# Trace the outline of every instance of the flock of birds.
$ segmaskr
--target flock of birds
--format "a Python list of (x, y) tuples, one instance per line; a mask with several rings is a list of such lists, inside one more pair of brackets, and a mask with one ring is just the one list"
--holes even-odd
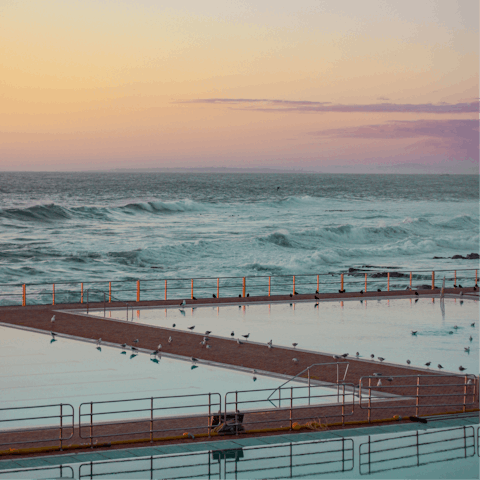
[[(122, 350), (121, 354), (125, 355), (128, 348), (131, 350), (131, 359), (138, 355), (138, 348), (135, 346), (130, 346), (125, 343), (121, 344)], [(157, 349), (150, 353), (150, 359), (155, 363), (159, 363), (160, 353), (162, 348), (162, 344), (158, 344)], [(200, 344), (207, 349), (212, 348), (209, 343), (211, 331), (206, 331)], [(244, 341), (237, 337), (237, 345), (243, 345), (250, 337), (250, 332), (243, 335)], [(332, 355), (335, 360), (345, 359), (350, 355), (346, 353), (341, 355)], [(192, 365), (192, 369), (197, 368), (198, 359), (191, 357)], [(97, 350), (101, 351), (102, 340), (100, 337), (96, 343)], [(51, 330), (51, 343), (55, 341), (56, 333)], [(273, 339), (266, 344), (269, 349), (273, 349)], [(412, 329), (411, 336), (417, 336), (418, 331)], [(468, 369), (459, 365), (459, 371), (463, 372)], [(169, 345), (173, 343), (173, 338), (169, 335), (168, 342)], [(470, 346), (464, 348), (464, 352), (470, 353)], [(180, 304), (181, 308), (187, 304), (184, 299)], [(378, 356), (377, 359), (381, 362), (385, 361), (385, 358)], [(186, 328), (191, 331), (195, 330), (195, 325)], [(136, 345), (139, 343), (139, 339), (135, 339), (132, 343)], [(430, 367), (431, 363), (430, 361), (423, 364), (427, 367)], [(299, 345), (295, 341), (292, 345), (294, 349)], [(436, 366), (440, 370), (444, 368), (440, 363)], [(295, 364), (298, 363), (298, 358), (291, 359)], [(407, 365), (411, 365), (411, 361), (408, 358), (406, 361)], [(51, 319), (52, 325), (55, 321), (55, 314)], [(355, 358), (360, 358), (360, 353), (356, 352)], [(375, 354), (370, 355), (371, 360), (375, 360)], [(233, 330), (229, 336), (235, 337), (235, 333)], [(258, 380), (255, 376), (256, 370), (253, 370), (254, 375), (253, 380)], [(474, 339), (470, 334), (469, 340), (471, 343)], [(459, 328), (456, 324), (452, 329), (456, 330)], [(376, 374), (374, 372), (373, 376), (380, 376), (380, 373)], [(475, 321), (470, 326), (475, 328)], [(449, 331), (448, 334), (453, 334), (455, 331)], [(315, 303), (314, 308), (318, 307), (318, 303)], [(184, 310), (180, 309), (181, 313), (185, 314)], [(175, 322), (171, 328), (176, 328)], [(388, 378), (386, 380), (392, 380)]]

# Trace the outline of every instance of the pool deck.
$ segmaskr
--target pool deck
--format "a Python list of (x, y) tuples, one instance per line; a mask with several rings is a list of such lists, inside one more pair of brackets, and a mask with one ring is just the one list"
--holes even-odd
[[(146, 352), (155, 350), (160, 342), (163, 346), (161, 354), (174, 356), (189, 361), (193, 356), (201, 363), (229, 366), (251, 372), (255, 370), (291, 377), (312, 364), (334, 362), (331, 355), (282, 347), (269, 348), (265, 345), (249, 342), (238, 345), (235, 339), (211, 337), (208, 350), (199, 344), (204, 334), (186, 332), (117, 320), (82, 315), (71, 311), (85, 308), (85, 304), (62, 304), (60, 305), (12, 306), (0, 307), (0, 324), (42, 332), (49, 335), (52, 330), (58, 335), (93, 342), (102, 337), (102, 343), (120, 347), (122, 343), (132, 344), (133, 339), (139, 339), (138, 348)], [(435, 371), (348, 357), (349, 368), (345, 382), (358, 385), (361, 377), (371, 375), (375, 372), (388, 376), (427, 374), (433, 376), (425, 379), (425, 383), (436, 383), (429, 392), (439, 396), (427, 399), (428, 403), (420, 409), (420, 416), (460, 411), (458, 407), (441, 406), (446, 403), (459, 403), (460, 394), (449, 384), (459, 381)], [(187, 300), (187, 306), (267, 303), (299, 301), (322, 301), (377, 298), (413, 298), (439, 296), (440, 290), (418, 290), (419, 297), (409, 291), (327, 294), (284, 296)], [(406, 416), (415, 415), (415, 408), (410, 401), (397, 401), (389, 408), (372, 410), (371, 420), (389, 419), (396, 415)], [(299, 423), (307, 417), (314, 418), (328, 417), (328, 423), (341, 423), (342, 417), (338, 406), (323, 406), (316, 408), (303, 409), (297, 418)], [(149, 301), (133, 302), (135, 307), (178, 307), (182, 299), (174, 299), (166, 301)], [(323, 382), (336, 383), (336, 368), (312, 371), (312, 378)], [(366, 422), (368, 409), (356, 407), (344, 420), (350, 422)], [(263, 427), (289, 425), (288, 418), (273, 411)], [(407, 395), (415, 394), (416, 379), (407, 379), (396, 394)], [(478, 299), (478, 292), (470, 288), (463, 288), (464, 298)], [(172, 425), (172, 431), (182, 432), (186, 428), (184, 422), (178, 421)], [(111, 426), (110, 430), (105, 430), (105, 441), (116, 441), (119, 437), (109, 437), (108, 433), (115, 434), (115, 427)], [(77, 433), (65, 445), (77, 445), (86, 441), (79, 438)], [(446, 289), (444, 294), (458, 296), (461, 289)], [(126, 308), (122, 302), (108, 303), (108, 308)], [(21, 435), (11, 435), (12, 441), (36, 437)], [(467, 409), (478, 409), (478, 378), (475, 403)], [(378, 428), (378, 424), (367, 425), (359, 423), (362, 429)], [(91, 309), (103, 309), (103, 303), (90, 304)], [(346, 428), (340, 425), (328, 430), (332, 432)], [(138, 435), (126, 436), (120, 439), (138, 439)], [(203, 442), (203, 438), (179, 442)], [(28, 444), (17, 444), (15, 448), (27, 448)], [(259, 435), (242, 433), (240, 438)], [(156, 441), (157, 446), (173, 441)], [(167, 338), (173, 336), (173, 343), (169, 346)], [(56, 318), (54, 325), (50, 319), (54, 313)], [(300, 436), (304, 431), (291, 433)], [(296, 363), (292, 362), (293, 356), (297, 359)], [(345, 352), (332, 352), (340, 355)], [(456, 395), (448, 397), (444, 394)]]

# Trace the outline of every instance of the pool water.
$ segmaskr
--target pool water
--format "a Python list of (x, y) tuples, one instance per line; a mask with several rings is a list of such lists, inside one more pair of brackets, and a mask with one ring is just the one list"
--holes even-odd
[[(186, 308), (143, 308), (129, 312), (129, 321), (171, 329), (174, 323), (176, 330), (188, 331), (187, 327), (195, 326), (194, 332), (212, 331), (211, 336), (231, 338), (239, 338), (243, 335), (250, 334), (248, 341), (263, 343), (273, 340), (273, 344), (291, 347), (292, 343), (298, 343), (298, 348), (333, 354), (349, 353), (352, 357), (358, 351), (361, 358), (370, 360), (371, 354), (385, 358), (385, 362), (405, 365), (409, 359), (412, 366), (425, 367), (425, 363), (431, 362), (431, 368), (435, 370), (440, 363), (446, 371), (458, 373), (459, 365), (467, 368), (466, 373), (479, 374), (479, 306), (477, 300), (461, 300), (448, 298), (441, 301), (437, 298), (407, 299), (397, 299), (333, 301), (323, 301), (317, 304), (310, 302), (216, 306), (201, 306), (194, 308)], [(126, 321), (126, 309), (106, 310), (105, 317)], [(104, 317), (104, 309), (88, 314)]]

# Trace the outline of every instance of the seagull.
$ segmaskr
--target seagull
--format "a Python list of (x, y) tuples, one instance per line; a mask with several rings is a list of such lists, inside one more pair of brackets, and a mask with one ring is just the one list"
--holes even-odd
[(392, 377), (388, 377), (387, 380), (387, 381), (392, 382), (393, 380), (393, 378)]
[(411, 363), (411, 362), (408, 358), (406, 362), (409, 366)]
[(160, 343), (157, 348), (158, 351), (160, 351), (162, 347), (162, 346)]
[(233, 332), (232, 330), (231, 335), (233, 338), (235, 334), (234, 335), (234, 331)]
[(244, 343), (238, 339), (237, 340), (237, 344), (241, 345)]
[(172, 328), (175, 328), (176, 326), (175, 322), (172, 326)]
[(197, 298), (193, 296), (192, 295), (192, 300), (197, 300)]
[(440, 369), (441, 369), (445, 368), (440, 364), (439, 364), (436, 366)]
[(207, 342), (209, 341), (209, 337), (208, 336), (204, 336), (203, 339), (206, 343)]
[(247, 297), (249, 297), (249, 293), (247, 293)]
[(456, 325), (452, 328), (457, 329), (458, 329), (458, 326)]
[(198, 361), (196, 358), (192, 357), (191, 356), (191, 360), (193, 363), (197, 363)]
[(416, 335), (418, 331), (413, 331), (412, 329), (411, 334), (411, 335), (415, 336)]
[(472, 342), (473, 338), (471, 335), (469, 338), (470, 342)]
[(360, 356), (359, 352), (356, 352), (356, 357), (359, 357)]
[(138, 344), (139, 343), (139, 339), (137, 339), (133, 341), (133, 343)]
[(213, 298), (217, 298), (215, 294), (212, 295)]
[(359, 293), (362, 294), (365, 292), (362, 290), (361, 289)]
[(373, 373), (374, 378), (375, 377), (378, 377), (384, 375), (381, 373)]
[(429, 367), (431, 364), (430, 360), (429, 362), (426, 363), (425, 366)]
[(298, 363), (298, 359), (297, 358), (293, 358), (292, 360), (294, 363)]
[(204, 340), (203, 340), (200, 342), (198, 343), (203, 346), (206, 345), (206, 341)]
[(243, 338), (248, 339), (250, 335), (250, 333), (246, 334), (248, 335), (242, 335), (242, 337), (245, 337)]
[(335, 359), (339, 359), (342, 358), (338, 355), (333, 355), (333, 358)]
[(192, 330), (196, 327), (194, 326), (190, 326), (192, 327), (186, 327), (190, 330)]
[(55, 334), (52, 330), (50, 333), (51, 333), (52, 338), (55, 338), (56, 334), (56, 332)]
[(475, 327), (475, 322), (473, 322), (472, 324), (471, 322), (471, 327)]
[(419, 296), (419, 295), (418, 291), (415, 291), (415, 295), (418, 296)]
[(341, 357), (346, 358), (347, 358), (349, 354), (347, 352), (346, 354), (342, 354)]
[(460, 285), (459, 283), (458, 288), (463, 288), (461, 284)]
[(374, 358), (374, 354), (371, 354), (370, 357), (371, 358), (373, 359)]
[(159, 350), (158, 349), (156, 350), (151, 352), (150, 356), (157, 356), (159, 354)]
[(102, 340), (100, 337), (97, 341), (96, 345), (98, 346), (96, 347), (100, 347)]
[(378, 359), (381, 363), (382, 362), (385, 360), (383, 357), (378, 357)]
[(292, 345), (295, 349), (298, 344), (299, 343), (297, 343), (292, 343)]
[(207, 344), (206, 347), (208, 349), (212, 348), (211, 347), (211, 345)]
[(382, 383), (380, 378), (377, 383), (377, 386), (382, 386)]
[(171, 336), (169, 336), (168, 341), (169, 344), (173, 343), (171, 342), (173, 341)]
[(415, 299), (415, 303), (419, 302), (418, 301), (418, 299)]
[(131, 349), (132, 352), (138, 351), (138, 349), (136, 347), (132, 346)]
[(184, 307), (186, 304), (186, 300), (183, 300), (180, 304), (180, 306)]
[(317, 308), (319, 305), (319, 303), (315, 303), (314, 308)]
[(205, 334), (206, 335), (208, 336), (209, 335), (213, 332), (210, 331), (206, 331)]
[(272, 346), (273, 342), (273, 340), (270, 340), (268, 343), (269, 346)]
[(454, 332), (453, 331), (449, 331), (448, 334), (453, 334)]
[(124, 343), (120, 346), (124, 349), (128, 346), (126, 345), (128, 344)]
[(465, 352), (469, 353), (470, 351), (470, 347), (465, 347), (464, 350)]
[(462, 366), (460, 366), (459, 369), (459, 371), (464, 371), (467, 369)]
[(55, 315), (53, 315), (51, 319), (51, 323), (54, 323), (55, 321)]
[(381, 289), (379, 288), (378, 287), (377, 292), (381, 292)]

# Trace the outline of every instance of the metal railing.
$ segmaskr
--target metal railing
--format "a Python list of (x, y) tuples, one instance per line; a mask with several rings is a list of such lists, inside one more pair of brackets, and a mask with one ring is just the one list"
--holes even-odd
[(102, 303), (104, 293), (111, 303), (113, 291), (117, 301), (127, 301), (181, 299), (206, 298), (217, 298), (257, 296), (312, 294), (319, 293), (334, 293), (346, 291), (367, 292), (413, 289), (428, 290), (439, 288), (436, 281), (440, 284), (445, 275), (447, 288), (463, 288), (478, 285), (478, 269), (472, 268), (419, 270), (395, 269), (373, 270), (351, 268), (345, 272), (313, 274), (263, 276), (178, 278), (156, 278), (136, 280), (123, 280), (111, 281), (105, 280), (86, 282), (72, 281), (68, 282), (17, 284), (0, 284), (0, 303), (11, 304), (43, 304), (84, 303), (85, 292), (97, 292), (91, 300)]
[[(372, 410), (398, 408), (415, 408), (415, 416), (419, 417), (421, 408), (438, 407), (461, 407), (464, 413), (469, 406), (475, 406), (478, 400), (478, 378), (473, 375), (438, 374), (432, 375), (362, 376), (359, 382), (359, 407), (368, 410), (368, 419), (370, 423)], [(394, 393), (400, 403), (396, 404), (391, 401), (385, 402), (378, 396), (378, 392), (387, 393)], [(452, 401), (437, 403), (428, 399), (437, 399), (446, 397)], [(426, 379), (433, 379), (433, 383), (420, 383)], [(426, 398), (428, 403), (420, 402)], [(367, 389), (367, 396), (363, 395)], [(363, 384), (368, 380), (368, 385)]]
[[(345, 421), (345, 417), (353, 415), (355, 399), (355, 385), (343, 383), (338, 387), (341, 389), (328, 394), (324, 394), (325, 386), (301, 386), (276, 389), (264, 389), (226, 392), (224, 402), (223, 424), (215, 429), (220, 432), (226, 430), (237, 434), (245, 430), (245, 426), (260, 425), (265, 426), (269, 424), (289, 422), (289, 428), (292, 429), (294, 422), (308, 420), (312, 421), (314, 418), (323, 419), (335, 417), (342, 419), (342, 425)], [(273, 399), (266, 394), (273, 391), (278, 392), (278, 398)], [(322, 393), (317, 393), (320, 388)]]
[(473, 426), (464, 426), (455, 428), (421, 432), (417, 431), (414, 433), (376, 440), (372, 440), (368, 436), (368, 442), (359, 445), (359, 469), (361, 475), (369, 475), (392, 470), (415, 467), (475, 456), (475, 439)]
[[(210, 393), (206, 394), (182, 395), (106, 401), (82, 403), (79, 407), (79, 416), (78, 421), (80, 438), (90, 440), (90, 446), (93, 447), (94, 439), (122, 436), (148, 435), (151, 443), (154, 439), (154, 434), (169, 432), (199, 431), (210, 435), (212, 428), (211, 421), (213, 413), (221, 414), (221, 396), (217, 393)], [(107, 410), (112, 405), (119, 406), (117, 410)], [(120, 426), (124, 426), (124, 431), (118, 431)], [(89, 418), (87, 422), (83, 422), (85, 418)], [(84, 431), (88, 429), (88, 434)]]
[[(26, 468), (19, 468), (4, 470), (0, 470), (0, 479), (12, 480), (15, 479), (36, 478), (49, 479), (68, 478), (75, 479), (73, 468), (67, 465), (59, 465), (57, 466), (36, 467)], [(35, 475), (29, 476), (28, 473), (35, 473)]]
[[(0, 431), (0, 446), (7, 445), (11, 446), (15, 445), (52, 442), (58, 442), (61, 451), (63, 447), (63, 442), (72, 438), (74, 434), (74, 410), (72, 405), (68, 404), (54, 404), (48, 405), (0, 408), (0, 424), (3, 428)], [(28, 416), (17, 416), (16, 413), (33, 412), (39, 410), (45, 412), (42, 414), (37, 414), (33, 413)], [(57, 432), (57, 436), (53, 436), (44, 437), (44, 435), (49, 435), (52, 431)], [(70, 435), (64, 436), (64, 431), (72, 429)], [(52, 420), (58, 420), (58, 425), (52, 425)], [(65, 423), (63, 419), (71, 419), (71, 423)], [(22, 427), (23, 422), (30, 422), (24, 427)], [(13, 428), (8, 428), (8, 425), (15, 425), (17, 426)], [(37, 425), (32, 425), (32, 421)], [(58, 409), (58, 413), (54, 412)], [(7, 425), (6, 430), (4, 426)]]

